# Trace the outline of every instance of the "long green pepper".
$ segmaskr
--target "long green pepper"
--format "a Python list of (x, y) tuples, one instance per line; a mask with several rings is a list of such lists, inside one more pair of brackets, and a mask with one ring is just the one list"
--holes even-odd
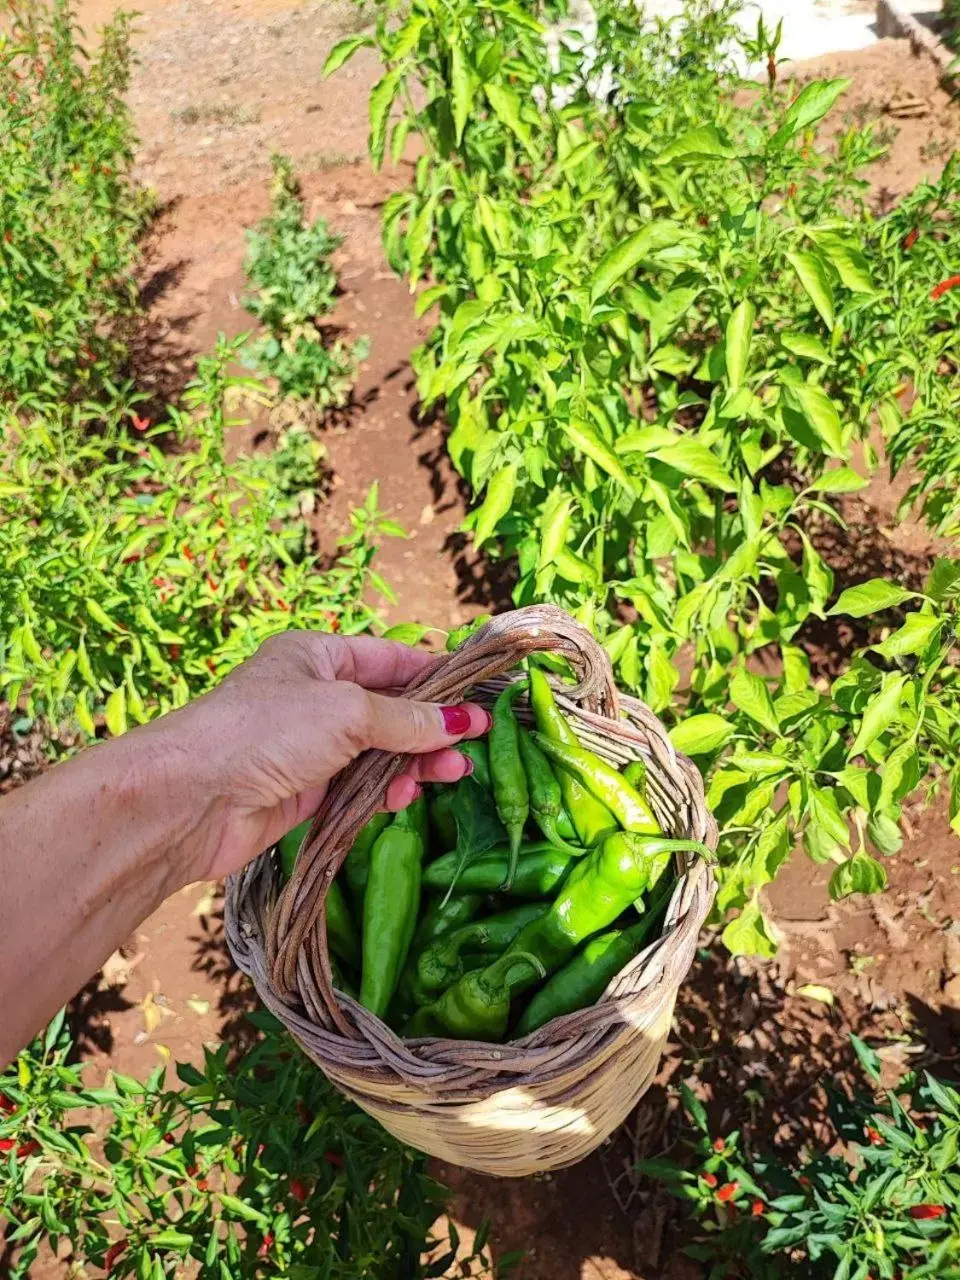
[[(455, 884), (456, 893), (477, 892), (486, 893), (500, 891), (510, 867), (511, 853), (508, 849), (494, 848), (479, 855), (461, 869), (459, 854), (453, 853), (443, 855), (424, 868), (423, 886), (432, 890), (446, 890)], [(534, 898), (547, 896), (554, 891), (577, 862), (577, 858), (547, 842), (539, 842), (521, 847), (516, 871), (509, 893), (511, 897)]]
[(386, 1013), (408, 954), (416, 927), (420, 901), (421, 869), (426, 843), (427, 812), (423, 796), (397, 815), (389, 827), (378, 837), (371, 850), (368, 881), (364, 901), (363, 946), (360, 1003), (380, 1018)]
[[(557, 775), (565, 808), (572, 821), (578, 837), (584, 847), (591, 848), (603, 836), (616, 830), (617, 822), (608, 809), (590, 793), (574, 775), (565, 769), (557, 768)], [(529, 675), (530, 700), (538, 732), (556, 742), (576, 746), (579, 742), (557, 704), (545, 673), (538, 667), (532, 666)]]
[(555, 741), (540, 733), (534, 733), (533, 739), (549, 758), (575, 775), (592, 794), (611, 811), (625, 831), (640, 834), (661, 835), (661, 827), (645, 799), (615, 768), (587, 749)]
[(377, 812), (367, 823), (358, 834), (345, 860), (343, 869), (351, 896), (357, 909), (361, 911), (369, 870), (370, 852), (377, 838), (391, 822), (392, 815), (386, 812)]
[(501, 1040), (507, 1029), (512, 996), (519, 989), (530, 985), (543, 975), (543, 968), (536, 956), (510, 951), (483, 969), (469, 972), (434, 1002), (421, 1008), (405, 1026), (403, 1034), (408, 1038), (440, 1035), (485, 1041)]
[(488, 735), (490, 766), (496, 810), (507, 832), (510, 844), (510, 861), (503, 889), (508, 892), (515, 875), (524, 828), (529, 815), (529, 796), (526, 776), (520, 754), (519, 729), (513, 710), (513, 702), (525, 688), (524, 682), (515, 682), (504, 689), (495, 702), (492, 715), (492, 726)]
[[(561, 786), (548, 759), (533, 741), (529, 733), (521, 727), (519, 731), (520, 752), (527, 779), (531, 810), (535, 820), (545, 838), (559, 848), (579, 856), (585, 851), (569, 844), (566, 839), (575, 835), (572, 824), (564, 808)], [(565, 819), (566, 835), (560, 829)]]

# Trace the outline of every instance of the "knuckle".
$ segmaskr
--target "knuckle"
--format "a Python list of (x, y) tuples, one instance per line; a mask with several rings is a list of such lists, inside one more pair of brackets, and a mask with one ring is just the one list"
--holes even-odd
[(359, 685), (347, 682), (338, 682), (335, 687), (335, 701), (331, 711), (339, 722), (342, 731), (351, 747), (357, 751), (363, 750), (370, 745), (374, 735), (374, 708), (369, 693)]

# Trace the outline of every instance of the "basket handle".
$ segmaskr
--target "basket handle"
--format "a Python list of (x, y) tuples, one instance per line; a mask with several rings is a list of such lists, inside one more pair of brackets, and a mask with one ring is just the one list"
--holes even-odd
[[(298, 963), (318, 959), (320, 971), (316, 976), (330, 1010), (338, 1010), (332, 995), (323, 906), (325, 895), (360, 830), (378, 809), (390, 781), (399, 775), (409, 757), (368, 749), (332, 780), (314, 820), (290, 881), (281, 894), (267, 930), (267, 964), (276, 988), (288, 994), (296, 993)], [(551, 605), (534, 605), (497, 615), (406, 686), (403, 695), (434, 703), (460, 702), (473, 686), (506, 673), (531, 653), (549, 651), (567, 659), (577, 676), (579, 685), (564, 692), (590, 710), (615, 720), (619, 715), (619, 701), (608, 656), (589, 631), (563, 610)], [(357, 1034), (343, 1021), (341, 1028), (346, 1034)], [(308, 947), (311, 955), (300, 955)]]

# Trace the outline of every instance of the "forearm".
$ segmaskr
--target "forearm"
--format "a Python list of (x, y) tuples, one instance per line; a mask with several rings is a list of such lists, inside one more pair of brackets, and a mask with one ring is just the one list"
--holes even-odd
[(7, 1062), (79, 988), (169, 894), (194, 879), (202, 831), (211, 830), (217, 799), (197, 785), (197, 759), (187, 760), (169, 729), (175, 718), (94, 747), (0, 799), (0, 1063)]

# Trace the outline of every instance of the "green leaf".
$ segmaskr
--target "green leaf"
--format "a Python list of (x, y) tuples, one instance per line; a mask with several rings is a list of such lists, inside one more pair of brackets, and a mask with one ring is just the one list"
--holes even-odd
[(610, 447), (589, 424), (580, 420), (572, 419), (560, 424), (561, 428), (575, 446), (605, 472), (619, 483), (631, 496), (635, 496), (634, 482), (625, 470), (620, 460)]
[(825, 116), (837, 99), (850, 86), (850, 80), (843, 78), (814, 81), (803, 88), (787, 112), (782, 125), (769, 139), (768, 149), (780, 149), (799, 133), (803, 132)]
[(875, 651), (888, 658), (892, 658), (921, 653), (929, 644), (944, 623), (933, 614), (912, 613), (906, 617), (903, 627), (891, 634), (883, 643), (872, 646)]
[(779, 735), (780, 728), (767, 685), (761, 677), (741, 668), (733, 677), (730, 687), (730, 697), (735, 706), (749, 717), (773, 733)]
[(886, 856), (891, 856), (897, 853), (903, 844), (903, 836), (895, 819), (888, 814), (881, 812), (876, 812), (870, 815), (867, 824), (867, 836), (876, 848)]
[(400, 643), (410, 646), (416, 645), (435, 628), (413, 622), (395, 624), (383, 632), (382, 639)]
[(854, 292), (873, 294), (877, 292), (871, 277), (868, 263), (866, 258), (857, 246), (834, 233), (811, 231), (810, 234), (819, 249), (826, 257), (846, 287)]
[(570, 526), (570, 521), (573, 499), (571, 495), (565, 493), (558, 487), (551, 491), (544, 506), (540, 529), (540, 545), (537, 561), (537, 571), (541, 571), (553, 563), (558, 553), (565, 545)]
[(835, 321), (833, 290), (826, 268), (821, 258), (810, 252), (798, 251), (786, 254), (787, 259), (793, 267), (801, 284), (829, 329), (833, 329)]
[(850, 840), (848, 826), (840, 810), (835, 789), (820, 788), (810, 784), (807, 793), (808, 817), (810, 824), (827, 837), (831, 848), (849, 847)]
[(167, 1248), (181, 1250), (189, 1249), (194, 1244), (194, 1237), (183, 1232), (179, 1232), (173, 1229), (165, 1229), (147, 1238), (151, 1247), (158, 1248)]
[(937, 558), (929, 575), (924, 588), (925, 593), (938, 602), (956, 599), (960, 594), (960, 561), (947, 558)]
[(828, 888), (830, 896), (833, 900), (843, 899), (853, 893), (864, 893), (869, 894), (883, 891), (887, 886), (888, 880), (886, 871), (882, 864), (865, 853), (857, 853), (836, 868), (831, 877)]
[(756, 308), (752, 302), (744, 300), (737, 306), (727, 323), (724, 344), (727, 374), (731, 389), (737, 389), (742, 385), (747, 370), (756, 314)]
[(398, 68), (389, 72), (380, 79), (370, 93), (369, 104), (370, 131), (368, 145), (374, 169), (379, 169), (383, 160), (389, 116), (400, 83), (402, 71)]
[(868, 485), (869, 481), (850, 467), (842, 466), (837, 468), (827, 471), (809, 486), (810, 491), (825, 493), (850, 493), (860, 491)]
[(217, 1193), (219, 1199), (223, 1207), (230, 1213), (244, 1220), (256, 1223), (261, 1226), (269, 1226), (270, 1220), (266, 1214), (238, 1198), (221, 1191)]
[(334, 45), (324, 62), (321, 74), (322, 78), (327, 78), (342, 66), (362, 47), (368, 47), (374, 44), (372, 37), (365, 35), (352, 35), (345, 38)]
[(859, 618), (878, 611), (894, 607), (914, 597), (916, 594), (883, 579), (876, 578), (845, 590), (828, 612), (829, 615), (844, 615)]
[(117, 632), (123, 629), (113, 621), (99, 603), (92, 599), (88, 598), (84, 602), (86, 610), (92, 619), (97, 622), (106, 630), (110, 632)]
[(879, 693), (868, 703), (863, 715), (859, 732), (848, 754), (848, 758), (852, 758), (865, 752), (874, 741), (897, 719), (902, 693), (908, 677), (889, 672), (884, 675)]
[(736, 157), (737, 151), (732, 145), (728, 136), (713, 124), (706, 124), (689, 130), (669, 144), (656, 158), (655, 163), (660, 166), (677, 161), (690, 161), (704, 159), (728, 160)]
[(484, 501), (476, 513), (476, 521), (474, 525), (474, 544), (478, 549), (491, 536), (500, 521), (511, 509), (517, 482), (518, 467), (514, 464), (497, 470), (488, 485)]
[(688, 717), (672, 728), (669, 734), (672, 743), (677, 750), (689, 756), (705, 755), (713, 752), (727, 743), (735, 732), (735, 727), (718, 714), (705, 713)]
[(654, 641), (650, 647), (647, 658), (647, 703), (654, 712), (663, 711), (670, 703), (672, 694), (679, 680), (679, 673), (660, 643)]
[(705, 482), (725, 492), (735, 492), (737, 487), (735, 481), (710, 448), (697, 439), (681, 437), (667, 447), (660, 447), (650, 450), (651, 455), (683, 474)]
[(466, 777), (454, 789), (451, 804), (451, 812), (456, 825), (457, 837), (456, 851), (458, 858), (453, 884), (454, 890), (460, 873), (471, 859), (490, 849), (507, 842), (507, 833), (499, 818), (488, 793), (473, 777)]
[(530, 126), (521, 118), (522, 99), (515, 91), (501, 84), (487, 83), (484, 87), (484, 91), (491, 106), (498, 119), (514, 134), (527, 152), (533, 154), (532, 138)]
[(650, 223), (632, 234), (611, 249), (603, 256), (595, 269), (591, 282), (591, 304), (595, 302), (604, 295), (642, 260), (656, 250), (690, 237), (676, 224), (665, 220)]
[(844, 443), (841, 424), (836, 407), (822, 387), (808, 382), (795, 383), (784, 381), (781, 386), (785, 412), (791, 410), (799, 415), (821, 441), (830, 455), (844, 459), (848, 456), (849, 451)]
[(833, 358), (828, 350), (818, 337), (809, 333), (794, 331), (790, 331), (780, 334), (780, 340), (785, 349), (803, 358), (811, 359), (825, 364), (832, 363)]
[(756, 893), (744, 907), (739, 915), (724, 928), (721, 937), (722, 942), (733, 955), (755, 955), (766, 958), (771, 958), (776, 954), (777, 946), (770, 934), (759, 905), (758, 897)]
[(882, 1062), (877, 1053), (855, 1034), (851, 1033), (850, 1040), (860, 1064), (869, 1078), (875, 1083), (880, 1083)]

